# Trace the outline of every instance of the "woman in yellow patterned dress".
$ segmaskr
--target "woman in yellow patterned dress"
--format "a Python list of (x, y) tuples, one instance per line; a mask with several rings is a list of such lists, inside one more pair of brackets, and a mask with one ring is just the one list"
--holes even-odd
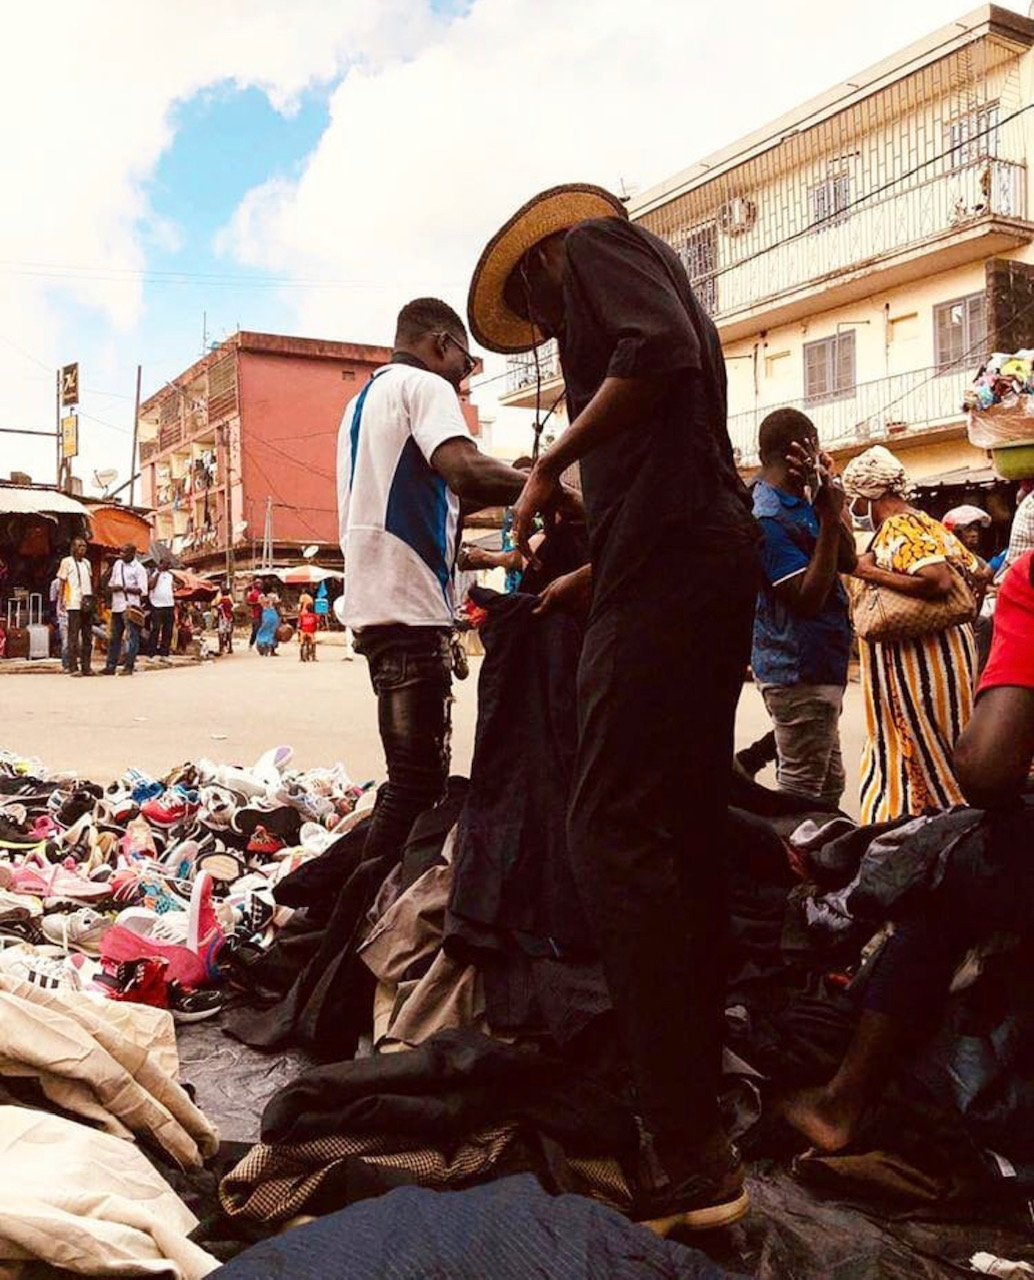
[[(914, 639), (894, 642), (859, 641), (867, 734), (861, 772), (861, 822), (870, 823), (945, 809), (964, 800), (951, 765), (954, 746), (972, 711), (977, 651), (971, 623)], [(980, 572), (976, 558), (938, 521), (909, 505), (911, 485), (902, 464), (883, 446), (874, 446), (848, 464), (842, 478), (857, 527), (876, 531), (867, 554), (860, 556), (855, 576), (921, 599), (934, 600), (947, 595), (953, 584), (949, 561), (971, 572)]]

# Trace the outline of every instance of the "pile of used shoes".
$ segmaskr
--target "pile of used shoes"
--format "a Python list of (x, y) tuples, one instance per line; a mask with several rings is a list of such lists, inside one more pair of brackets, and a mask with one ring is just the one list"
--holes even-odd
[(304, 862), (321, 854), (368, 811), (374, 800), (373, 784), (354, 785), (341, 765), (304, 771), (290, 769), (292, 749), (276, 746), (251, 767), (218, 765), (206, 760), (180, 766), (159, 780), (132, 768), (106, 788), (69, 773), (49, 774), (40, 762), (0, 750), (0, 973), (48, 989), (72, 989), (98, 997), (169, 1008), (177, 1020), (194, 1021), (212, 1016), (222, 1007), (224, 983), (236, 955), (267, 949), (291, 912), (275, 902), (273, 887)]

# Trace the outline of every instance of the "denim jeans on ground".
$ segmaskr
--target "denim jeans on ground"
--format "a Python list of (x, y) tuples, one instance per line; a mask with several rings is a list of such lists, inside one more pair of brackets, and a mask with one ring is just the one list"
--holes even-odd
[(356, 636), (356, 650), (367, 657), (372, 685), (378, 697), (379, 728), (386, 758), (387, 782), (380, 788), (365, 847), (364, 861), (401, 849), (417, 816), (443, 798), (450, 763), (451, 689), (451, 661), (448, 632), (434, 628), (398, 627), (366, 628)]
[(839, 807), (845, 786), (845, 775), (841, 753), (839, 726), (845, 689), (837, 685), (796, 684), (791, 686), (761, 685), (761, 692), (774, 725), (778, 755), (777, 777), (779, 790)]
[(106, 666), (108, 671), (115, 671), (118, 667), (122, 651), (123, 638), (126, 638), (125, 667), (127, 671), (133, 671), (139, 648), (140, 632), (139, 627), (128, 621), (124, 612), (117, 613), (113, 612), (111, 616), (109, 639), (109, 648)]

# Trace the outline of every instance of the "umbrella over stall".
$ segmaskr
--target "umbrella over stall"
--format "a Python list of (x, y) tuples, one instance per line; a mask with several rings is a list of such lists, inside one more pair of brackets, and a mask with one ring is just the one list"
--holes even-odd
[(340, 571), (325, 569), (311, 563), (305, 563), (285, 568), (273, 569), (272, 573), (285, 585), (296, 586), (315, 585), (329, 579), (343, 579), (344, 574)]

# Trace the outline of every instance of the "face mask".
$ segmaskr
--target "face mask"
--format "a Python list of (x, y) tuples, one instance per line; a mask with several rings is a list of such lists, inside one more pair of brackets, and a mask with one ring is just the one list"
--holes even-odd
[(871, 502), (868, 511), (865, 515), (860, 515), (856, 508), (856, 504), (860, 499), (853, 499), (849, 508), (854, 528), (859, 532), (866, 533), (875, 533), (875, 525), (872, 514)]

